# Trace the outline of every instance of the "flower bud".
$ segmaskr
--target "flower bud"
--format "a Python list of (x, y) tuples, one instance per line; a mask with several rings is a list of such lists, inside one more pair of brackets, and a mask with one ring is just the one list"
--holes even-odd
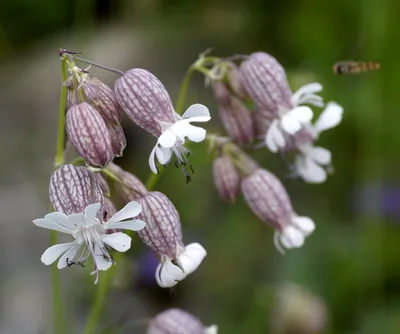
[(301, 247), (304, 243), (305, 237), (312, 233), (315, 228), (314, 222), (309, 217), (300, 217), (293, 211), (290, 199), (285, 189), (277, 177), (273, 174), (263, 169), (258, 169), (250, 174), (242, 181), (241, 186), (242, 192), (247, 203), (250, 208), (263, 222), (271, 224), (276, 230), (275, 239), (274, 239), (277, 249), (283, 253), (280, 243), (286, 248), (296, 248)]
[(145, 228), (137, 233), (143, 242), (160, 256), (160, 263), (156, 272), (156, 281), (162, 287), (172, 287), (191, 273), (196, 270), (206, 255), (205, 249), (199, 243), (192, 243), (187, 246), (183, 245), (181, 226), (179, 215), (176, 209), (170, 200), (163, 194), (159, 192), (149, 192), (143, 197), (136, 200), (142, 205), (142, 211), (139, 219), (145, 219), (147, 224)]
[(254, 130), (252, 117), (249, 111), (240, 99), (235, 96), (231, 96), (230, 99), (229, 104), (219, 106), (219, 115), (223, 125), (227, 133), (240, 145), (248, 145), (253, 141), (254, 137)]
[(217, 334), (217, 327), (214, 325), (206, 328), (198, 318), (187, 312), (177, 308), (172, 308), (160, 313), (155, 317), (151, 321), (147, 330), (147, 334), (213, 334)]
[(271, 322), (271, 332), (276, 333), (291, 334), (289, 333), (310, 334), (316, 334), (325, 332), (327, 321), (327, 310), (325, 302), (317, 296), (304, 288), (293, 283), (286, 283), (279, 287), (278, 289), (276, 297), (272, 305)]
[(248, 96), (243, 85), (243, 80), (242, 75), (237, 66), (233, 64), (231, 65), (233, 65), (227, 74), (227, 78), (229, 85), (234, 93), (239, 97), (243, 99), (248, 97)]
[[(106, 122), (119, 124), (122, 119), (122, 110), (119, 105), (111, 88), (98, 79), (93, 77), (91, 79), (87, 74), (79, 88), (83, 90), (84, 100), (79, 102), (86, 102), (92, 105), (100, 114)], [(71, 78), (67, 82), (67, 92), (68, 110), (77, 104), (76, 95), (76, 91)]]
[(66, 121), (68, 136), (72, 144), (76, 150), (85, 160), (89, 165), (97, 167), (105, 167), (113, 158), (113, 153), (110, 135), (105, 122), (93, 106), (87, 103), (81, 103), (68, 110)]
[(128, 71), (116, 81), (114, 88), (117, 100), (129, 117), (138, 125), (145, 130), (157, 137), (161, 136), (162, 130), (159, 122), (171, 123), (175, 123), (174, 113), (174, 109), (168, 93), (163, 85), (153, 74), (148, 71), (143, 69), (136, 68)]
[(114, 163), (110, 163), (108, 166), (112, 172), (121, 182), (116, 181), (114, 185), (115, 187), (115, 192), (121, 199), (124, 203), (128, 203), (128, 202), (136, 200), (141, 197), (145, 196), (147, 194), (147, 190), (144, 184), (134, 175), (124, 170)]
[(59, 211), (68, 215), (72, 213), (82, 213), (89, 204), (99, 203), (103, 206), (104, 200), (103, 193), (96, 179), (95, 174), (90, 171), (85, 167), (76, 167), (70, 164), (68, 164), (60, 167), (56, 170), (53, 173), (50, 180), (49, 191), (49, 197), (55, 211)]
[(229, 203), (234, 203), (236, 199), (238, 194), (240, 181), (239, 176), (233, 163), (228, 156), (220, 156), (215, 159), (213, 163), (213, 173), (214, 183), (221, 198)]
[(216, 100), (220, 105), (229, 105), (231, 97), (231, 94), (225, 84), (220, 81), (213, 81), (212, 84), (213, 93)]
[(107, 127), (110, 135), (113, 152), (114, 156), (119, 157), (123, 156), (123, 150), (125, 149), (126, 145), (127, 144), (125, 135), (122, 126), (118, 123), (113, 124), (108, 122)]
[(260, 109), (264, 109), (273, 115), (277, 115), (280, 108), (292, 109), (292, 105), (291, 101), (292, 93), (288, 84), (284, 68), (281, 65), (275, 58), (268, 54), (263, 52), (257, 52), (252, 54), (244, 61), (240, 64), (240, 70), (242, 77), (242, 82), (245, 90), (254, 101)]

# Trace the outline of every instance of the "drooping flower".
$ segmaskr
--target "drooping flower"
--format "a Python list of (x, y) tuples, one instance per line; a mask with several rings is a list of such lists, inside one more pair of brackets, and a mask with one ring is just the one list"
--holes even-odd
[(66, 118), (66, 126), (69, 139), (76, 150), (85, 160), (90, 165), (96, 167), (105, 167), (114, 157), (110, 133), (107, 127), (106, 123), (94, 107), (90, 104), (85, 102), (74, 106), (68, 110)]
[(139, 231), (145, 227), (145, 222), (131, 219), (141, 213), (141, 205), (135, 202), (130, 202), (121, 210), (115, 214), (106, 222), (103, 221), (102, 213), (100, 212), (101, 204), (97, 203), (88, 205), (82, 213), (75, 213), (67, 215), (61, 212), (53, 212), (48, 214), (43, 218), (37, 219), (32, 222), (37, 226), (71, 235), (74, 240), (73, 242), (54, 245), (47, 249), (42, 255), (41, 260), (44, 264), (49, 265), (59, 259), (57, 267), (62, 269), (73, 264), (78, 264), (83, 265), (90, 256), (93, 257), (94, 265), (94, 271), (90, 274), (96, 274), (95, 285), (98, 281), (98, 275), (100, 270), (107, 270), (115, 263), (107, 248), (109, 247), (120, 252), (125, 252), (130, 248), (131, 242), (131, 238), (126, 234), (119, 232), (107, 234), (107, 231), (114, 229), (125, 229), (135, 231)]
[(273, 152), (285, 148), (287, 137), (293, 135), (301, 129), (303, 125), (311, 121), (313, 114), (311, 108), (302, 105), (307, 104), (323, 107), (323, 101), (321, 97), (315, 94), (322, 90), (322, 86), (318, 83), (314, 83), (306, 85), (293, 94), (288, 84), (285, 71), (281, 64), (273, 57), (263, 52), (257, 52), (252, 54), (241, 64), (240, 68), (243, 84), (246, 90), (257, 106), (255, 113), (259, 113), (258, 119), (261, 125), (265, 126), (270, 123), (269, 127), (264, 129), (266, 146)]
[(147, 330), (147, 334), (216, 334), (218, 333), (218, 328), (215, 324), (209, 327), (205, 327), (199, 319), (191, 314), (183, 310), (176, 308), (172, 308), (167, 310), (160, 313), (152, 319)]
[(154, 173), (158, 173), (155, 161), (155, 157), (162, 166), (168, 164), (174, 154), (177, 159), (177, 165), (183, 169), (188, 181), (190, 180), (186, 166), (189, 164), (187, 160), (188, 152), (184, 146), (186, 138), (195, 142), (200, 142), (205, 139), (206, 131), (202, 128), (191, 125), (191, 122), (206, 122), (210, 120), (210, 114), (207, 108), (200, 104), (195, 104), (188, 108), (182, 117), (175, 112), (168, 93), (162, 83), (151, 73), (143, 69), (131, 69), (125, 73), (125, 75), (118, 79), (115, 84), (115, 92), (117, 100), (130, 118), (138, 125), (158, 138), (157, 143), (150, 155), (149, 162), (150, 168)]
[(284, 253), (282, 246), (288, 249), (301, 247), (304, 243), (305, 237), (311, 234), (315, 228), (314, 222), (310, 218), (299, 216), (294, 212), (290, 199), (285, 189), (282, 184), (276, 176), (264, 169), (257, 169), (242, 180), (241, 186), (242, 192), (247, 203), (251, 210), (257, 215), (260, 220), (271, 225), (275, 228), (274, 243), (280, 253)]
[(145, 228), (137, 233), (145, 244), (158, 254), (160, 262), (155, 274), (156, 280), (160, 287), (172, 287), (196, 270), (206, 255), (205, 249), (198, 243), (193, 243), (185, 246), (183, 242), (180, 219), (177, 210), (170, 200), (163, 194), (159, 192), (149, 192), (143, 197), (137, 200), (142, 206), (142, 211), (138, 218), (145, 220), (147, 224)]
[(310, 124), (300, 131), (294, 138), (294, 144), (299, 152), (295, 159), (295, 173), (301, 177), (305, 181), (311, 183), (321, 183), (325, 181), (327, 177), (327, 169), (329, 169), (331, 164), (331, 152), (324, 148), (314, 146), (314, 142), (318, 139), (321, 132), (332, 128), (336, 126), (341, 122), (343, 114), (343, 108), (339, 105), (333, 102), (329, 102), (326, 107), (314, 124)]

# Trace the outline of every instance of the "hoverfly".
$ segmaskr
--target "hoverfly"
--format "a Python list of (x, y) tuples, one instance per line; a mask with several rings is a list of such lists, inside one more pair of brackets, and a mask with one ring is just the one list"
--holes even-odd
[(345, 61), (341, 61), (336, 63), (335, 63), (333, 67), (333, 72), (340, 75), (343, 74), (358, 74), (364, 72), (370, 71), (377, 70), (381, 67), (379, 62), (369, 62)]

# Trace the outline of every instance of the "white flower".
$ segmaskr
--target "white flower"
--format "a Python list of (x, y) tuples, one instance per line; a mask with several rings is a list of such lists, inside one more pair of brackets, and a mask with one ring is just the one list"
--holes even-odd
[(87, 260), (89, 256), (92, 256), (94, 261), (94, 271), (90, 274), (96, 274), (95, 284), (98, 282), (98, 270), (107, 270), (114, 262), (106, 247), (108, 246), (120, 252), (125, 252), (130, 248), (131, 242), (131, 238), (126, 234), (119, 232), (107, 234), (107, 231), (114, 229), (125, 229), (135, 231), (143, 229), (145, 225), (143, 221), (129, 219), (138, 215), (141, 211), (141, 205), (136, 202), (130, 202), (121, 210), (112, 216), (107, 222), (103, 222), (99, 217), (100, 203), (91, 204), (86, 207), (83, 213), (76, 213), (68, 215), (61, 212), (55, 212), (47, 214), (44, 218), (34, 220), (33, 223), (38, 226), (71, 235), (75, 239), (73, 242), (54, 245), (48, 248), (42, 255), (41, 260), (45, 265), (50, 265), (59, 258), (57, 268), (62, 269), (73, 264), (82, 264)]
[(209, 111), (204, 105), (198, 104), (194, 104), (188, 108), (182, 117), (175, 113), (175, 123), (168, 123), (164, 122), (160, 124), (162, 128), (162, 133), (159, 137), (155, 146), (150, 155), (149, 162), (150, 168), (154, 173), (158, 173), (155, 161), (155, 156), (161, 165), (166, 165), (171, 159), (173, 153), (177, 158), (180, 166), (186, 165), (187, 159), (186, 157), (188, 152), (183, 145), (186, 137), (193, 142), (200, 142), (204, 140), (206, 136), (206, 131), (202, 128), (191, 125), (190, 122), (206, 122), (211, 119)]
[(302, 87), (292, 95), (291, 102), (293, 108), (289, 110), (285, 109), (280, 109), (278, 112), (278, 118), (274, 119), (268, 129), (265, 138), (265, 143), (271, 152), (276, 152), (286, 146), (286, 137), (293, 135), (299, 131), (304, 125), (311, 122), (313, 115), (312, 109), (306, 106), (300, 106), (303, 104), (308, 104), (320, 107), (324, 106), (323, 99), (314, 93), (320, 92), (322, 89), (322, 85), (318, 83), (312, 83)]
[(193, 243), (186, 246), (184, 250), (179, 254), (175, 261), (173, 260), (166, 255), (161, 255), (160, 262), (156, 270), (156, 280), (160, 287), (170, 287), (175, 286), (178, 282), (183, 280), (187, 276), (196, 270), (206, 255), (206, 250), (198, 243)]
[[(302, 143), (297, 145), (300, 153), (295, 160), (295, 167), (297, 175), (307, 182), (312, 183), (324, 183), (327, 177), (327, 168), (329, 168), (332, 160), (330, 151), (321, 147), (314, 147), (312, 141), (310, 142)], [(340, 105), (330, 101), (315, 123), (309, 127), (313, 141), (317, 140), (321, 132), (336, 126), (342, 121), (343, 109)]]
[(294, 215), (293, 216), (289, 224), (282, 229), (282, 231), (276, 231), (274, 235), (274, 243), (279, 252), (283, 254), (285, 253), (282, 247), (289, 249), (295, 248), (299, 248), (304, 245), (305, 238), (312, 233), (315, 229), (315, 225), (312, 219), (305, 217)]

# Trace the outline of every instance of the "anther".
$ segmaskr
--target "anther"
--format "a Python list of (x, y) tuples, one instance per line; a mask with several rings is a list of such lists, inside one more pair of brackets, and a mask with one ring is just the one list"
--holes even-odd
[(107, 217), (107, 213), (108, 215), (107, 211), (103, 211), (103, 221), (105, 221)]

